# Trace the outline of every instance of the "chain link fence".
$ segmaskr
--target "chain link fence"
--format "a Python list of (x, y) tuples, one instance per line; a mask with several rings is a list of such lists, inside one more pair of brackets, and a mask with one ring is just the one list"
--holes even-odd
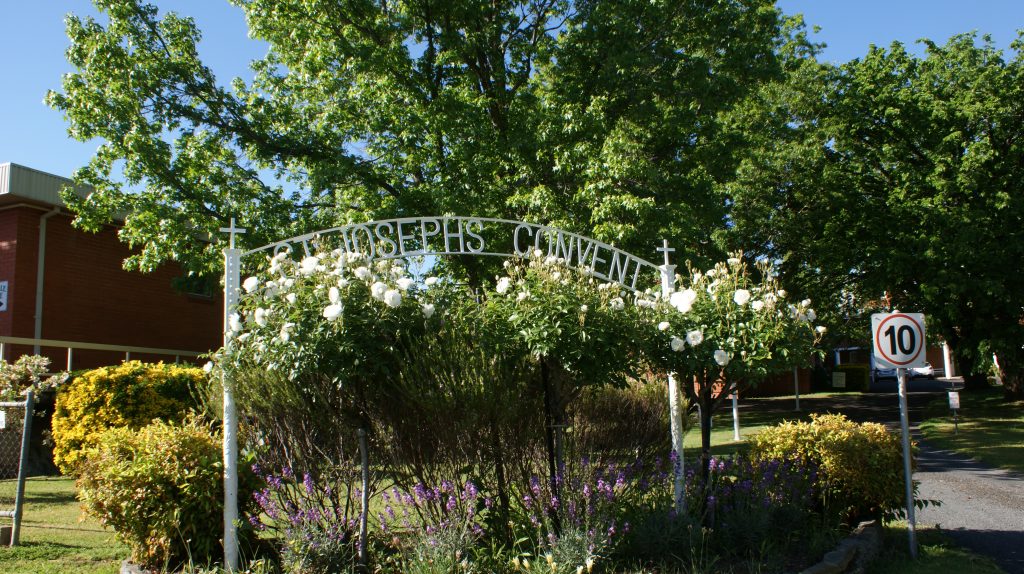
[[(27, 473), (28, 436), (31, 432), (31, 417), (26, 415), (26, 411), (33, 408), (32, 394), (23, 402), (0, 402), (0, 544), (17, 544), (25, 477)], [(12, 530), (5, 528), (10, 523)]]

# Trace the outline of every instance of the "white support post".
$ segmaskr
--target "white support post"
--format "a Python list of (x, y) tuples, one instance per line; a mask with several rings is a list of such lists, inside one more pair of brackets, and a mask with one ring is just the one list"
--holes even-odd
[(734, 435), (733, 439), (736, 443), (741, 440), (740, 433), (740, 428), (738, 404), (738, 390), (734, 389), (731, 396)]
[(951, 348), (947, 342), (943, 342), (944, 375), (947, 378), (951, 378), (955, 376), (955, 372)]
[[(235, 572), (238, 565), (238, 552), (237, 535), (235, 523), (238, 515), (237, 504), (238, 479), (237, 474), (237, 425), (236, 412), (232, 384), (226, 368), (223, 372), (223, 451), (224, 473), (224, 567), (227, 572)], [(234, 311), (237, 301), (240, 278), (239, 263), (241, 252), (236, 249), (225, 249), (224, 333), (224, 347), (230, 345), (229, 317)]]
[[(683, 415), (680, 403), (680, 391), (676, 380), (672, 373), (668, 373), (668, 384), (670, 428), (672, 450), (676, 455), (678, 462), (673, 466), (674, 478), (673, 487), (675, 509), (678, 514), (686, 512), (684, 460), (684, 432)], [(675, 265), (670, 265), (669, 254), (675, 250), (668, 246), (668, 241), (664, 240), (662, 247), (656, 250), (663, 252), (665, 263), (659, 267), (662, 277), (662, 298), (667, 299), (675, 291)]]
[[(238, 516), (237, 496), (238, 490), (237, 461), (238, 457), (236, 409), (233, 392), (233, 382), (228, 374), (229, 369), (223, 369), (223, 451), (224, 473), (224, 534), (223, 538), (224, 554), (224, 570), (229, 573), (237, 572), (239, 559), (236, 523)], [(229, 317), (233, 314), (238, 301), (240, 283), (240, 270), (241, 250), (235, 248), (235, 233), (244, 233), (244, 229), (237, 228), (232, 217), (230, 226), (220, 230), (229, 234), (229, 248), (224, 250), (225, 261), (223, 322), (224, 328), (224, 347), (230, 345)]]

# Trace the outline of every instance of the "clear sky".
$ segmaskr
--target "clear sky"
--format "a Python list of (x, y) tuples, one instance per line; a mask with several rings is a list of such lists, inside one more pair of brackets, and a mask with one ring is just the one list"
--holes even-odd
[[(62, 23), (66, 13), (94, 14), (88, 0), (0, 0), (0, 79), (0, 163), (10, 161), (66, 177), (87, 161), (99, 142), (81, 143), (68, 139), (62, 115), (41, 103), (47, 89), (59, 89), (61, 75), (71, 70), (63, 55), (68, 44)], [(886, 46), (896, 39), (908, 44), (925, 37), (942, 42), (953, 34), (972, 31), (991, 34), (999, 47), (1007, 48), (1019, 29), (1024, 27), (1024, 0), (778, 0), (785, 13), (803, 13), (808, 24), (822, 27), (814, 39), (828, 44), (823, 58), (839, 63), (863, 55), (871, 44)], [(204, 35), (200, 48), (202, 57), (224, 83), (237, 76), (249, 78), (247, 63), (263, 54), (266, 47), (247, 38), (243, 13), (223, 0), (157, 0), (158, 4), (195, 18)]]

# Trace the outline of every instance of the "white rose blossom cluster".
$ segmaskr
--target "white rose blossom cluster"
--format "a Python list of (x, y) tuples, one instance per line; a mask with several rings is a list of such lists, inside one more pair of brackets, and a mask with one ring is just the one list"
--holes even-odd
[(264, 271), (244, 278), (238, 310), (228, 318), (228, 333), (234, 352), (258, 356), (269, 355), (294, 358), (301, 350), (304, 331), (317, 331), (316, 324), (325, 325), (335, 333), (343, 332), (346, 315), (355, 312), (365, 317), (382, 317), (391, 312), (412, 320), (428, 320), (435, 315), (437, 303), (431, 293), (438, 282), (437, 277), (428, 277), (419, 285), (399, 260), (371, 260), (361, 254), (337, 250), (323, 251), (294, 260), (287, 252), (279, 253), (270, 258)]
[[(581, 275), (586, 283), (597, 290), (601, 305), (616, 312), (626, 310), (627, 300), (632, 299), (620, 284), (599, 279), (587, 268), (573, 268), (564, 258), (551, 256), (538, 249), (520, 259), (525, 265), (517, 265), (517, 260), (506, 260), (503, 265), (508, 275), (495, 277), (494, 290), (498, 295), (512, 298), (518, 303), (530, 300), (536, 300), (535, 294), (531, 292), (525, 279), (524, 267), (537, 272), (544, 277), (549, 284), (567, 286), (572, 282), (575, 274)], [(637, 305), (650, 304), (648, 300), (643, 297), (632, 297)], [(579, 308), (580, 315), (586, 314), (591, 307), (583, 303)]]
[(778, 287), (775, 272), (766, 264), (758, 264), (760, 282), (751, 278), (740, 254), (735, 254), (725, 261), (706, 271), (691, 270), (685, 278), (677, 276), (677, 289), (667, 297), (646, 305), (651, 310), (645, 312), (652, 330), (652, 339), (666, 366), (677, 366), (682, 371), (688, 371), (703, 365), (712, 368), (738, 367), (742, 369), (777, 357), (778, 346), (794, 336), (816, 342), (827, 331), (824, 326), (811, 327), (816, 315), (808, 299), (793, 305), (786, 303), (786, 292)]

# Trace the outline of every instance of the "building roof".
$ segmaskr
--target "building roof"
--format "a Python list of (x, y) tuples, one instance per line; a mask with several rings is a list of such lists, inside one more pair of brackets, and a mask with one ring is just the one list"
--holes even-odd
[(66, 187), (73, 187), (76, 193), (85, 198), (91, 191), (87, 186), (75, 186), (72, 180), (12, 163), (0, 163), (0, 206), (21, 203), (48, 207), (65, 205), (60, 196), (60, 192)]

